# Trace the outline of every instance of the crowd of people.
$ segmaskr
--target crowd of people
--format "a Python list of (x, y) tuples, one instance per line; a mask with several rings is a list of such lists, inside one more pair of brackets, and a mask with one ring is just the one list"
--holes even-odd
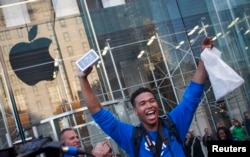
[(207, 157), (208, 151), (208, 142), (211, 141), (248, 141), (250, 136), (249, 127), (250, 129), (250, 114), (248, 111), (244, 112), (244, 118), (242, 122), (241, 123), (238, 119), (234, 118), (231, 119), (231, 126), (227, 127), (220, 123), (217, 124), (217, 126), (215, 134), (212, 133), (209, 129), (210, 128), (204, 128), (204, 132), (202, 136), (196, 135), (193, 129), (189, 129), (186, 135), (186, 138), (184, 143), (184, 147), (187, 153), (187, 157)]
[(217, 130), (216, 134), (217, 136), (217, 140), (222, 140), (239, 141), (249, 141), (250, 139), (250, 113), (247, 111), (245, 111), (243, 115), (244, 115), (243, 121), (241, 123), (239, 119), (233, 118), (231, 120), (231, 126), (229, 127), (227, 127), (223, 125), (219, 125), (217, 126)]

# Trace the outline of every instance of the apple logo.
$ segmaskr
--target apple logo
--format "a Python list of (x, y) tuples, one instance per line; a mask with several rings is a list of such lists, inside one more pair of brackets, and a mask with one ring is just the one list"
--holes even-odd
[(52, 42), (50, 39), (46, 38), (39, 38), (34, 40), (37, 34), (37, 25), (36, 25), (32, 27), (28, 33), (29, 42), (22, 42), (18, 43), (12, 47), (10, 51), (9, 58), (11, 66), (18, 78), (28, 85), (32, 86), (33, 85), (34, 85), (40, 81), (47, 80), (54, 80), (55, 76), (56, 75), (58, 71), (58, 67), (54, 65), (55, 60), (53, 59), (49, 53), (49, 47)]

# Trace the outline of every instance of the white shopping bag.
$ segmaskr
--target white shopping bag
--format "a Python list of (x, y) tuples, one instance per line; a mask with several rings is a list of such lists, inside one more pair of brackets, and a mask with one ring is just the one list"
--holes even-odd
[(226, 95), (230, 93), (243, 84), (244, 82), (243, 78), (240, 76), (228, 65), (220, 58), (221, 52), (217, 49), (215, 47), (211, 49), (207, 48), (203, 49), (205, 50), (201, 53), (201, 58), (203, 61), (209, 77), (213, 90), (216, 100), (217, 101), (223, 99)]

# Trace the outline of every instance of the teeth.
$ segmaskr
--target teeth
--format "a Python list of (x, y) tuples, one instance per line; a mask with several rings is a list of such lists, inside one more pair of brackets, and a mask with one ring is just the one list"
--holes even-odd
[(154, 114), (156, 112), (152, 111), (150, 111), (145, 114)]

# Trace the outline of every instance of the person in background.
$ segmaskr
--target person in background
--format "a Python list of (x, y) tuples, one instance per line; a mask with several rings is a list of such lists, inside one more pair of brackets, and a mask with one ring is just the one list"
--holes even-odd
[[(152, 90), (142, 87), (132, 93), (130, 99), (135, 115), (137, 115), (141, 123), (140, 124), (141, 128), (144, 128), (147, 135), (143, 136), (140, 143), (138, 150), (140, 156), (146, 157), (154, 155), (158, 153), (163, 157), (171, 156), (182, 157), (186, 156), (185, 155), (181, 145), (176, 138), (171, 141), (168, 135), (169, 146), (161, 142), (161, 144), (158, 151), (154, 151), (154, 149), (149, 149), (156, 146), (152, 143), (157, 143), (156, 138), (160, 128), (167, 136), (169, 131), (166, 127), (163, 128), (160, 120), (159, 119), (159, 106)], [(104, 109), (92, 90), (87, 77), (92, 70), (93, 67), (89, 67), (86, 71), (82, 72), (79, 70), (77, 75), (79, 78), (82, 94), (85, 102), (92, 116), (95, 121), (105, 133), (111, 137), (123, 150), (125, 150), (130, 157), (134, 157), (136, 152), (134, 148), (134, 144), (132, 139), (135, 126), (131, 124), (125, 123), (115, 118), (115, 116), (108, 110)], [(208, 77), (205, 68), (204, 64), (201, 59), (198, 64), (197, 69), (194, 74), (192, 79), (187, 87), (185, 91), (182, 99), (180, 103), (172, 110), (168, 113), (168, 117), (172, 119), (176, 126), (179, 134), (182, 140), (184, 141), (187, 132), (189, 128), (193, 118), (195, 112), (201, 100), (204, 90), (204, 84)], [(202, 49), (209, 48), (213, 48), (213, 42), (212, 37), (205, 37), (202, 43)], [(150, 148), (146, 141), (144, 137), (150, 138)]]
[(213, 133), (210, 133), (208, 128), (204, 128), (204, 134), (202, 138), (202, 143), (204, 147), (206, 147), (207, 150), (207, 142), (209, 141), (213, 141), (217, 139), (211, 134)]
[(234, 127), (234, 118), (232, 118), (230, 119), (231, 125), (230, 130), (231, 132), (231, 134)]
[(247, 140), (247, 135), (246, 131), (243, 126), (242, 126), (240, 121), (236, 119), (234, 119), (233, 124), (234, 126), (232, 130), (232, 136), (235, 141), (243, 141)]
[(193, 129), (189, 129), (189, 130), (186, 135), (186, 139), (184, 144), (185, 146), (186, 152), (187, 150), (188, 155), (190, 155), (190, 157), (204, 157), (205, 155), (203, 151), (201, 138), (200, 136), (196, 136)]
[[(71, 128), (66, 128), (62, 130), (59, 135), (60, 141), (61, 142), (62, 142), (64, 146), (70, 146), (75, 147), (79, 149), (81, 149), (81, 146), (79, 137), (75, 130)], [(68, 156), (72, 157), (76, 157), (71, 155), (66, 154), (63, 156), (70, 157)], [(82, 157), (85, 155), (78, 155), (78, 157)]]
[(224, 123), (220, 121), (216, 123), (216, 128), (223, 127), (226, 125), (222, 124)]
[(244, 114), (244, 118), (242, 124), (244, 127), (248, 135), (247, 141), (248, 140), (250, 140), (250, 113), (247, 111), (245, 111)]
[(233, 140), (231, 132), (228, 128), (222, 126), (222, 127), (217, 128), (217, 140), (220, 141), (224, 141), (224, 140), (228, 141), (232, 141)]
[(60, 139), (60, 140), (64, 145), (65, 146), (75, 146), (73, 147), (81, 148), (81, 146), (80, 142), (79, 137), (75, 130), (71, 128), (66, 128), (62, 130), (59, 135)]
[[(81, 149), (81, 145), (80, 142), (79, 137), (75, 130), (71, 128), (64, 128), (59, 135), (60, 139), (64, 146), (69, 146), (78, 147), (76, 148)], [(94, 149), (92, 150), (92, 154), (96, 157), (114, 157), (112, 153), (112, 150), (109, 144), (108, 140), (104, 140), (104, 141), (98, 143)], [(78, 155), (78, 157), (82, 157), (85, 155)]]

